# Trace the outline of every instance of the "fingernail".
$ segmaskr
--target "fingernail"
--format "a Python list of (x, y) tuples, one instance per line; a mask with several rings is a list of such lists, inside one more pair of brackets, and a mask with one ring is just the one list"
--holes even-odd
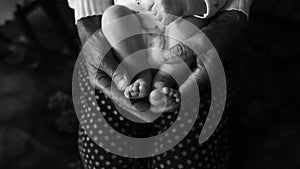
[(125, 81), (126, 80), (122, 79), (117, 83), (119, 84), (119, 88), (122, 89), (123, 89), (123, 88), (125, 85)]
[(116, 75), (114, 79), (115, 83), (117, 86), (119, 90), (124, 90), (126, 86), (127, 82), (125, 78), (121, 75)]
[(165, 87), (162, 89), (162, 91), (165, 95), (166, 94), (169, 92), (169, 89)]

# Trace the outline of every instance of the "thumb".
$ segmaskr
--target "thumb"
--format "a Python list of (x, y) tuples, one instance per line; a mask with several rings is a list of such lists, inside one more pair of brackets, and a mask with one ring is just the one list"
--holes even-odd
[(112, 75), (112, 79), (118, 89), (122, 91), (126, 89), (125, 88), (129, 85), (129, 79), (125, 69), (120, 65), (115, 71)]

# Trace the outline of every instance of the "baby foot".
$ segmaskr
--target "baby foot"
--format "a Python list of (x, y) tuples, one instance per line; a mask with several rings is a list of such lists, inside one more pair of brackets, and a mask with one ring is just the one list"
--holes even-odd
[(161, 89), (163, 90), (156, 89), (151, 92), (149, 98), (150, 103), (154, 106), (157, 107), (162, 107), (180, 103), (181, 99), (180, 98), (180, 93), (178, 91), (168, 87), (165, 87)]
[(150, 85), (148, 84), (147, 83), (144, 79), (137, 79), (135, 82), (127, 87), (126, 88), (124, 92), (125, 97), (129, 99), (138, 99), (147, 97), (150, 91)]

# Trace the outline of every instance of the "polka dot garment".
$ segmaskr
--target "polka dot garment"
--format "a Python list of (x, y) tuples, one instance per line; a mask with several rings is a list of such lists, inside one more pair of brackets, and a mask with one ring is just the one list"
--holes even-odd
[[(90, 85), (84, 61), (81, 59), (78, 72), (79, 84), (82, 94), (80, 98), (81, 114), (83, 119), (82, 127), (79, 131), (79, 136), (78, 141), (80, 154), (83, 164), (86, 169), (200, 169), (223, 169), (227, 168), (227, 163), (229, 158), (228, 135), (227, 126), (229, 111), (229, 105), (232, 94), (229, 89), (225, 110), (223, 117), (216, 130), (209, 140), (202, 144), (198, 142), (199, 135), (205, 122), (210, 104), (210, 88), (206, 89), (200, 91), (201, 95), (200, 111), (193, 127), (184, 139), (172, 149), (162, 154), (153, 157), (143, 158), (129, 158), (116, 155), (100, 147), (101, 143), (107, 143), (113, 145), (114, 141), (108, 136), (104, 136), (102, 141), (98, 139), (96, 134), (91, 133), (96, 129), (99, 135), (103, 135), (103, 131), (98, 127), (94, 117), (97, 113), (101, 113), (109, 125), (115, 130), (125, 135), (132, 137), (143, 138), (158, 135), (166, 130), (171, 126), (178, 116), (178, 111), (171, 113), (165, 113), (152, 123), (142, 124), (130, 121), (122, 116), (116, 109), (112, 101), (108, 98), (100, 91), (94, 91)], [(165, 146), (158, 141), (152, 149), (155, 149)], [(98, 112), (91, 112), (91, 106), (94, 106)], [(96, 96), (96, 102), (92, 102), (91, 95)], [(94, 142), (99, 140), (98, 145)], [(179, 127), (184, 126), (182, 123)]]

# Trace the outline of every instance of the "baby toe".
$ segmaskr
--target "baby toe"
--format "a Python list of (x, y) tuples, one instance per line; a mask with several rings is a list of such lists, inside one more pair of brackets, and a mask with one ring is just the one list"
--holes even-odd
[(132, 91), (137, 92), (139, 91), (139, 86), (141, 86), (137, 83), (135, 83), (132, 88)]
[(149, 100), (151, 104), (157, 107), (160, 107), (165, 105), (167, 100), (166, 100), (167, 98), (165, 96), (160, 90), (156, 89), (152, 91), (149, 96)]
[(169, 95), (169, 96), (173, 97), (173, 96), (175, 93), (176, 92), (172, 89), (168, 89), (170, 90)]
[(131, 97), (133, 98), (138, 97), (139, 93), (138, 89), (137, 92), (133, 87), (130, 92)]
[(181, 98), (180, 100), (180, 94), (177, 90), (173, 96), (174, 97), (176, 102), (180, 102)]
[(139, 88), (140, 93), (144, 94), (147, 93), (147, 87), (144, 83), (143, 85), (140, 85)]
[(165, 87), (162, 89), (162, 93), (165, 93), (163, 94), (168, 95), (170, 91), (171, 90), (167, 87)]
[(129, 89), (131, 88), (127, 87), (126, 87), (124, 92), (124, 96), (128, 99), (130, 98), (130, 93)]
[(174, 93), (173, 97), (174, 97), (178, 98), (179, 96), (179, 92), (178, 91), (174, 91)]

